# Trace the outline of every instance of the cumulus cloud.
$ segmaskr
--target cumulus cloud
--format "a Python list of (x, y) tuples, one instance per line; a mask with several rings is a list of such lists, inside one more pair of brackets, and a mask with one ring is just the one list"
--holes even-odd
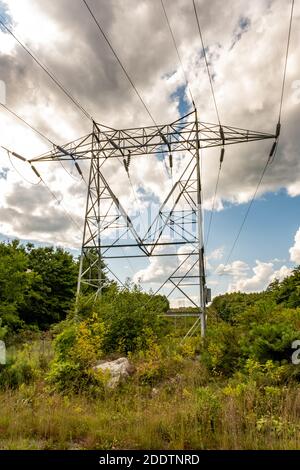
[(255, 292), (264, 289), (269, 281), (269, 280), (273, 273), (273, 263), (263, 262), (257, 260), (256, 265), (253, 269), (253, 275), (248, 278), (242, 278), (238, 279), (231, 284), (230, 283), (229, 290), (232, 291)]
[(248, 272), (250, 268), (249, 268), (248, 264), (242, 261), (238, 260), (226, 265), (222, 264), (220, 264), (216, 269), (216, 274), (221, 275), (229, 275), (234, 277), (235, 278), (243, 276)]
[(299, 228), (295, 235), (294, 241), (294, 245), (289, 249), (290, 257), (291, 261), (295, 263), (296, 264), (300, 264), (300, 228)]
[(279, 281), (281, 281), (292, 273), (292, 269), (284, 265), (279, 268), (281, 269), (275, 270), (270, 279), (270, 281), (272, 281), (276, 279)]
[[(288, 8), (283, 11), (281, 0), (232, 0), (228, 9), (221, 0), (206, 1), (198, 0), (198, 7), (222, 123), (239, 127), (273, 132), (276, 124), (289, 14)], [(117, 128), (147, 125), (152, 123), (89, 15), (82, 2), (38, 0), (5, 0), (6, 14), (17, 36), (28, 45), (98, 122)], [(185, 85), (160, 3), (149, 0), (96, 0), (88, 1), (158, 123), (174, 122), (179, 116), (180, 89)], [(56, 143), (61, 144), (91, 132), (91, 124), (86, 118), (6, 32), (0, 30), (0, 77), (7, 85), (7, 104)], [(2, 231), (27, 238), (34, 235), (41, 241), (79, 242), (80, 234), (76, 225), (71, 225), (60, 207), (49, 199), (40, 187), (21, 186), (19, 176), (11, 170), (5, 173), (0, 179), (0, 204), (2, 212)], [(296, 5), (285, 94), (283, 128), (276, 160), (267, 172), (258, 194), (285, 188), (290, 196), (300, 195), (299, 124), (299, 104), (295, 98), (293, 83), (299, 78), (298, 49), (300, 38), (300, 24), (299, 5)], [(192, 3), (179, 0), (166, 0), (166, 6), (199, 113), (200, 121), (215, 122), (216, 118), (193, 10)], [(128, 212), (144, 211), (153, 200), (157, 203), (163, 200), (171, 185), (162, 161), (147, 156), (132, 160), (131, 177), (137, 196), (132, 194), (124, 168), (116, 161), (105, 165), (104, 173), (110, 177), (111, 186)], [(251, 198), (271, 145), (270, 141), (227, 147), (215, 207), (221, 211), (226, 203), (241, 204)], [(84, 215), (86, 188), (83, 183), (74, 182), (59, 165), (41, 164), (38, 169), (75, 220), (82, 225)], [(0, 111), (1, 144), (31, 158), (50, 149), (48, 144), (10, 116)], [(211, 208), (218, 166), (219, 150), (211, 149), (203, 152), (203, 170), (204, 208)], [(150, 267), (137, 274), (144, 279), (162, 278), (173, 266), (162, 258), (150, 260)], [(219, 273), (246, 278), (251, 267), (241, 261), (235, 261), (229, 266), (219, 265)], [(270, 269), (266, 263), (256, 266), (246, 285), (247, 289), (256, 288)], [(174, 156), (174, 179), (184, 166), (183, 156)], [(30, 169), (20, 166), (21, 171), (29, 180), (36, 182)], [(210, 261), (221, 260), (221, 249), (207, 255)], [(1, 151), (1, 165), (13, 170), (5, 153)], [(290, 252), (292, 261), (299, 260), (297, 241)], [(88, 167), (82, 163), (84, 173), (87, 178)]]
[(248, 264), (239, 260), (237, 260), (228, 265), (220, 264), (216, 270), (216, 274), (223, 275), (228, 275), (232, 277), (232, 281), (229, 283), (228, 290), (230, 292), (238, 291), (245, 292), (258, 292), (264, 290), (273, 280), (277, 279), (281, 281), (291, 273), (291, 268), (284, 265), (276, 270), (273, 262), (264, 262), (256, 259), (256, 265), (251, 269)]
[(207, 255), (207, 259), (214, 260), (219, 260), (223, 257), (224, 253), (224, 247), (219, 247), (215, 249)]
[[(133, 279), (136, 282), (147, 283), (145, 282), (163, 283), (176, 270), (176, 275), (180, 275), (185, 274), (188, 270), (190, 275), (194, 274), (193, 266), (196, 260), (196, 256), (188, 256), (188, 253), (193, 252), (193, 247), (187, 245), (177, 249), (174, 247), (159, 246), (155, 251), (155, 253), (162, 256), (150, 258), (147, 267), (138, 271), (135, 275)], [(164, 239), (167, 243), (170, 240)], [(167, 253), (172, 255), (166, 256)], [(177, 270), (180, 265), (181, 267)]]

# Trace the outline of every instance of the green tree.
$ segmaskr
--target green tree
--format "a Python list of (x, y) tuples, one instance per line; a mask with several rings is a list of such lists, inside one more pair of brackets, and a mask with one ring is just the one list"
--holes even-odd
[(150, 295), (142, 291), (140, 287), (136, 285), (127, 285), (125, 289), (119, 290), (116, 285), (112, 285), (99, 301), (97, 307), (100, 317), (105, 324), (107, 329), (103, 344), (103, 349), (107, 352), (118, 351), (122, 353), (132, 352), (137, 349), (145, 347), (149, 334), (157, 337), (163, 334), (166, 330), (166, 325), (164, 320), (160, 315), (164, 314), (169, 308), (169, 303), (166, 297), (161, 295)]
[(250, 306), (255, 304), (264, 294), (262, 293), (253, 293), (249, 294), (240, 292), (234, 292), (232, 293), (227, 293), (223, 295), (220, 295), (214, 298), (212, 303), (210, 309), (215, 311), (221, 319), (227, 322), (232, 323), (234, 322), (236, 317), (241, 314)]
[(14, 330), (22, 326), (23, 323), (18, 314), (18, 307), (24, 300), (27, 291), (31, 289), (32, 284), (37, 281), (36, 275), (29, 270), (28, 257), (17, 240), (16, 240), (11, 243), (0, 243), (0, 314), (1, 326), (7, 330)]
[(295, 308), (300, 306), (300, 265), (293, 270), (292, 274), (284, 279), (280, 282), (274, 283), (269, 287), (273, 293), (275, 297), (275, 299), (278, 304), (282, 304), (287, 307)]
[(71, 254), (61, 248), (54, 249), (53, 247), (40, 247), (36, 248), (30, 243), (26, 248), (26, 254), (28, 262), (28, 269), (32, 272), (36, 274), (32, 283), (26, 290), (23, 300), (19, 305), (18, 311), (21, 319), (28, 324), (34, 324), (43, 329), (47, 329), (51, 324), (65, 319), (68, 312), (75, 297), (78, 269), (78, 264)]

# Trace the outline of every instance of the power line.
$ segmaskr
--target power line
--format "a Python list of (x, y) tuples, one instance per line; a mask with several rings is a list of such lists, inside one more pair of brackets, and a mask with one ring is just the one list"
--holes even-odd
[(124, 73), (141, 102), (150, 118), (156, 127), (158, 128), (158, 126), (153, 116), (145, 102), (134, 83), (129, 74), (124, 66), (115, 50), (100, 24), (87, 2), (86, 0), (82, 0), (89, 12), (94, 21), (102, 35), (117, 61), (122, 69)]
[[(141, 102), (148, 115), (157, 129), (160, 135), (160, 129), (150, 110), (139, 91), (135, 85), (127, 70), (123, 64), (112, 44), (103, 29), (100, 23), (86, 0), (82, 0), (88, 11), (95, 23), (102, 36), (105, 40), (107, 44), (117, 61), (119, 65), (123, 71), (131, 86)], [(166, 164), (164, 159), (164, 163), (166, 167)], [(166, 170), (167, 172), (167, 167)]]
[[(32, 130), (55, 147), (57, 147), (56, 144), (41, 132), (12, 110), (2, 103), (0, 103), (0, 104), (5, 110), (11, 114), (17, 119), (21, 121), (21, 122)], [(33, 170), (44, 184), (47, 188), (48, 190), (54, 198), (60, 205), (62, 203), (61, 202), (52, 191), (45, 181), (42, 178), (36, 171), (37, 170)], [(64, 207), (62, 205), (62, 208), (71, 221), (81, 230), (81, 228)], [(23, 175), (22, 175), (16, 170), (17, 173), (26, 181), (30, 184), (35, 184), (26, 180)], [(4, 148), (7, 152), (14, 153), (4, 147), (1, 148)], [(82, 178), (85, 182), (85, 180), (82, 175)], [(23, 160), (27, 161), (26, 159)], [(65, 170), (64, 166), (63, 167)]]
[(221, 169), (221, 164), (219, 167), (216, 184), (214, 193), (212, 205), (210, 213), (209, 223), (208, 224), (208, 228), (207, 232), (205, 245), (207, 251), (208, 244), (211, 228), (213, 216), (215, 209), (215, 205), (217, 193), (218, 186), (219, 184)]
[[(29, 128), (36, 133), (46, 140), (56, 148), (58, 146), (46, 136), (20, 116), (5, 105), (1, 103), (0, 104), (7, 111)], [(38, 173), (41, 182), (42, 181), (52, 196), (60, 206), (61, 202), (55, 194)], [(78, 223), (74, 220), (70, 213), (62, 206), (61, 206), (63, 210), (74, 225), (76, 225), (79, 229), (82, 234), (82, 230)], [(30, 182), (26, 180), (27, 179), (16, 170), (19, 175), (26, 181), (30, 184), (36, 184)], [(88, 188), (88, 184), (82, 174), (82, 179)], [(61, 162), (60, 162), (65, 171), (69, 174), (69, 173)], [(133, 187), (129, 176), (128, 177), (133, 190)], [(132, 271), (134, 271), (132, 265), (131, 267)], [(2, 147), (7, 151), (8, 151), (6, 148)], [(122, 163), (120, 159), (118, 160)], [(129, 262), (130, 265), (130, 259)]]
[[(2, 103), (0, 103), (0, 104), (5, 110), (11, 114), (34, 132), (44, 139), (49, 143), (55, 147), (57, 147), (57, 145), (50, 139), (44, 134), (32, 125), (29, 123), (15, 112)], [(61, 161), (59, 159), (59, 162), (64, 170), (66, 171), (68, 175), (74, 179), (76, 181), (85, 180), (83, 174), (79, 180), (74, 177), (65, 167)]]
[(219, 125), (221, 126), (219, 113), (216, 100), (215, 95), (212, 78), (211, 75), (207, 58), (206, 51), (204, 43), (202, 34), (199, 20), (195, 3), (195, 0), (193, 0), (193, 5), (199, 33), (203, 54), (205, 61), (207, 72), (209, 79), (211, 90), (217, 117)]
[(276, 146), (275, 146), (273, 158), (272, 157), (271, 164), (274, 161), (276, 156), (278, 147), (278, 143), (280, 135), (281, 119), (282, 109), (284, 94), (286, 78), (286, 74), (288, 58), (289, 51), (290, 41), (292, 26), (293, 16), (294, 4), (294, 0), (292, 0), (290, 17), (288, 33), (287, 45), (286, 49), (285, 60), (283, 76), (281, 91), (279, 110), (278, 119), (277, 129), (276, 134), (277, 132)]
[(11, 156), (12, 152), (3, 146), (1, 146), (7, 153), (9, 160), (14, 171), (27, 183), (33, 186), (37, 186), (39, 185), (41, 181), (39, 181), (36, 183), (34, 183), (30, 181), (21, 174), (19, 170), (18, 171), (14, 164), (11, 158)]
[(5, 23), (3, 18), (0, 14), (0, 24), (16, 41), (30, 56), (36, 63), (51, 79), (60, 89), (78, 108), (89, 120), (94, 121), (91, 116), (80, 103), (66, 88), (55, 76), (53, 72), (39, 60), (35, 54), (24, 44), (21, 41)]
[(292, 0), (290, 17), (288, 33), (287, 45), (286, 49), (285, 62), (284, 68), (282, 85), (280, 102), (278, 123), (279, 122), (280, 124), (281, 118), (282, 109), (284, 93), (286, 78), (286, 74), (288, 58), (290, 42), (291, 31), (292, 27), (293, 16), (294, 4), (294, 0)]
[(231, 257), (242, 231), (248, 217), (250, 211), (255, 199), (265, 174), (268, 166), (270, 162), (270, 157), (268, 157), (267, 161), (264, 167), (260, 177), (257, 185), (250, 202), (245, 213), (241, 224), (234, 241), (225, 262), (225, 265), (227, 265)]
[[(3, 146), (1, 146), (7, 153), (12, 166), (16, 173), (25, 181), (29, 184), (37, 186), (38, 185), (42, 182), (51, 195), (62, 209), (73, 224), (82, 232), (82, 230), (78, 223), (76, 222), (72, 216), (65, 208), (65, 207), (61, 205), (61, 201), (51, 189), (44, 179), (42, 178), (40, 174), (33, 165), (30, 164), (31, 168), (39, 179), (38, 183), (33, 183), (25, 178), (23, 174), (18, 170), (16, 168), (11, 159), (11, 155), (16, 155), (15, 153)], [(21, 159), (25, 162), (30, 163), (26, 159), (20, 156), (17, 157)]]
[(276, 133), (275, 140), (270, 153), (267, 160), (260, 177), (258, 183), (251, 200), (248, 206), (241, 224), (229, 253), (226, 260), (225, 265), (228, 264), (239, 238), (245, 224), (254, 201), (265, 174), (270, 163), (272, 163), (274, 160), (278, 146), (278, 142), (280, 130), (280, 123), (284, 92), (286, 77), (286, 72), (288, 60), (289, 48), (293, 17), (294, 0), (292, 0), (291, 8), (291, 12), (290, 16), (286, 52), (285, 57), (285, 61), (282, 86), (280, 100), (279, 115)]
[(53, 141), (52, 141), (46, 136), (36, 128), (25, 120), (25, 119), (20, 116), (15, 112), (9, 108), (4, 104), (0, 102), (0, 104), (5, 110), (16, 118), (29, 128), (36, 133), (45, 140), (52, 145), (56, 146)]
[[(196, 7), (195, 0), (193, 0), (193, 6), (197, 24), (198, 28), (199, 35), (202, 47), (202, 51), (206, 66), (207, 73), (209, 80), (211, 91), (217, 118), (220, 127), (220, 131), (223, 134), (220, 118), (220, 116), (218, 108), (211, 74), (208, 61), (202, 33), (199, 19)], [(207, 249), (210, 234), (213, 217), (215, 209), (215, 205), (220, 177), (222, 165), (224, 154), (224, 146), (221, 150), (221, 154), (220, 161), (216, 183), (210, 216), (209, 220), (207, 236), (206, 237), (206, 242), (205, 244)]]
[(65, 171), (74, 181), (78, 183), (79, 182), (84, 179), (83, 174), (79, 179), (74, 177), (74, 176), (64, 165), (60, 159), (59, 162), (61, 166)]
[(172, 39), (178, 58), (183, 74), (185, 80), (186, 88), (188, 89), (192, 103), (195, 109), (195, 104), (190, 85), (189, 84), (185, 70), (183, 64), (174, 35), (171, 26), (163, 0), (161, 0), (161, 4), (163, 9), (166, 20)]

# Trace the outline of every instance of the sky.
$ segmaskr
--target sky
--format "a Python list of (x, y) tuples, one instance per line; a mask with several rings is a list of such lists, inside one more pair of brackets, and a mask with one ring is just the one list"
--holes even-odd
[[(300, 5), (296, 0), (282, 114), (282, 130), (276, 157), (268, 169), (237, 243), (229, 259), (229, 254), (269, 153), (272, 141), (235, 145), (226, 149), (206, 253), (207, 282), (214, 295), (238, 290), (250, 292), (264, 290), (274, 278), (283, 279), (300, 261), (300, 161), (299, 157), (300, 79), (299, 61), (300, 23)], [(220, 0), (195, 0), (212, 75), (216, 99), (222, 124), (271, 133), (275, 131), (278, 115), (291, 2), (280, 0), (231, 0), (225, 4)], [(114, 128), (126, 128), (151, 125), (151, 121), (81, 0), (0, 0), (0, 17), (98, 122)], [(91, 6), (157, 123), (173, 122), (192, 109), (184, 78), (163, 12), (160, 0), (88, 0)], [(0, 149), (0, 240), (16, 238), (64, 247), (77, 255), (80, 249), (87, 189), (72, 164), (66, 164), (68, 172), (58, 163), (41, 163), (36, 166), (56, 197), (56, 201), (26, 164), (16, 159), (9, 159), (7, 153)], [(0, 28), (0, 100), (60, 146), (91, 131), (91, 123), (8, 33)], [(201, 121), (217, 123), (216, 115), (191, 0), (165, 0), (165, 6)], [(141, 214), (145, 225), (148, 208), (159, 205), (171, 184), (163, 159), (143, 157), (131, 165), (131, 178), (135, 194), (130, 189), (124, 168), (115, 164), (110, 171), (112, 187), (131, 217)], [(50, 144), (4, 110), (0, 109), (0, 144), (29, 159), (51, 150)], [(155, 289), (172, 270), (173, 262), (162, 257), (145, 260), (113, 261), (111, 266), (122, 279), (142, 280), (142, 287)], [(205, 234), (208, 226), (218, 170), (219, 148), (202, 152), (202, 176)], [(86, 175), (89, 169), (85, 163), (81, 168)], [(185, 305), (179, 296), (177, 305)], [(180, 158), (175, 162), (180, 170)]]

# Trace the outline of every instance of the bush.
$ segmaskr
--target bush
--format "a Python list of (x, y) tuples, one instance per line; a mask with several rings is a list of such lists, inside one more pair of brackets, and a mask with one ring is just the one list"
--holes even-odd
[(240, 360), (241, 352), (239, 345), (238, 334), (238, 328), (221, 321), (219, 323), (215, 324), (208, 328), (206, 341), (203, 347), (201, 356), (204, 363), (208, 368), (216, 373), (220, 373), (226, 375), (232, 374), (236, 368)]
[(60, 391), (77, 391), (97, 392), (103, 391), (104, 375), (101, 371), (96, 371), (93, 367), (103, 354), (102, 349), (103, 339), (105, 335), (105, 326), (99, 319), (98, 315), (94, 313), (91, 317), (78, 323), (73, 322), (68, 324), (64, 330), (54, 340), (55, 357), (50, 370), (46, 380), (56, 389)]
[(119, 290), (115, 284), (108, 288), (106, 293), (101, 297), (95, 305), (90, 306), (82, 300), (78, 313), (79, 317), (86, 318), (90, 316), (92, 311), (96, 311), (98, 316), (105, 325), (105, 334), (103, 339), (102, 348), (105, 353), (115, 353), (126, 354), (147, 348), (147, 342), (149, 337), (158, 339), (167, 334), (169, 326), (165, 319), (160, 316), (168, 310), (169, 304), (166, 298), (160, 295), (154, 296), (145, 293), (138, 287), (128, 285), (125, 289)]
[(14, 389), (18, 387), (23, 384), (28, 384), (33, 381), (37, 378), (39, 374), (39, 370), (38, 365), (36, 358), (32, 354), (32, 348), (26, 344), (21, 350), (16, 352), (15, 354), (8, 357), (7, 364), (0, 366), (0, 387), (3, 388), (9, 387)]
[(259, 365), (261, 371), (266, 363), (271, 363), (278, 368), (284, 365), (285, 379), (289, 376), (295, 378), (299, 376), (298, 366), (288, 367), (291, 363), (292, 351), (291, 347), (293, 340), (299, 339), (300, 323), (300, 309), (289, 309), (277, 305), (271, 297), (259, 298), (256, 303), (250, 305), (246, 308), (235, 312), (231, 316), (231, 323), (220, 320), (210, 322), (208, 326), (207, 343), (203, 350), (202, 357), (208, 367), (216, 372), (229, 375), (239, 370), (250, 373), (247, 367), (249, 361)]

